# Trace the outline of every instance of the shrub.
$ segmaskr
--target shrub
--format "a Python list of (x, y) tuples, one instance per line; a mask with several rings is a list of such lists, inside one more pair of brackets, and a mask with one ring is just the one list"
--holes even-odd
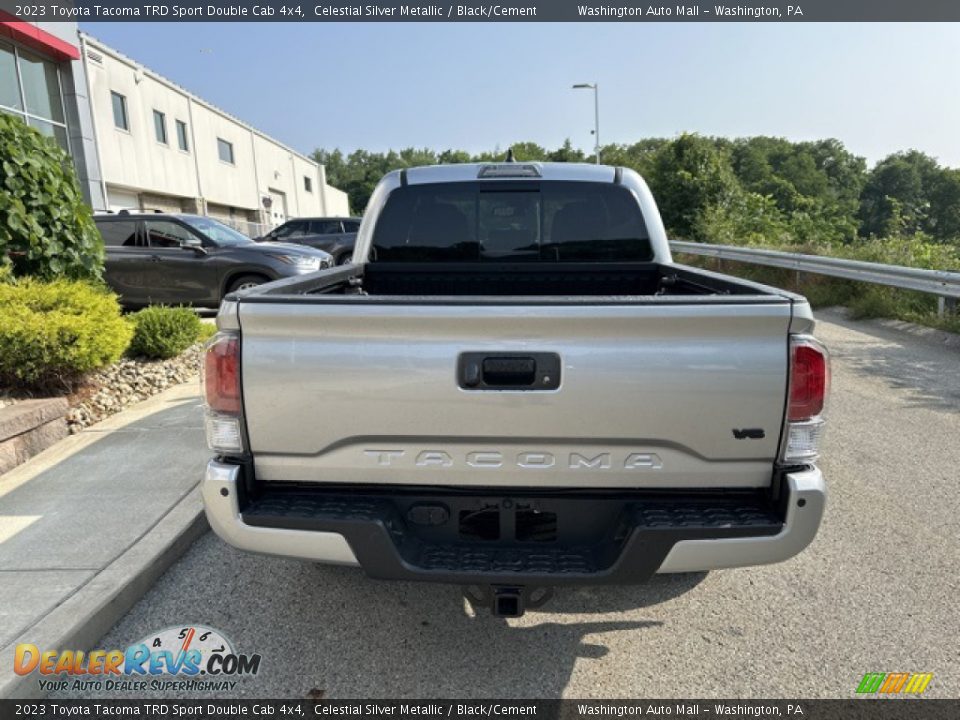
[(101, 286), (77, 281), (60, 280), (46, 283), (23, 277), (15, 283), (0, 283), (0, 384), (31, 390), (68, 389), (84, 374), (115, 362), (121, 357), (131, 338), (132, 328), (122, 316), (116, 297)]
[(905, 308), (901, 300), (905, 292), (888, 287), (878, 286), (864, 288), (862, 293), (851, 299), (849, 306), (851, 318), (858, 319), (909, 317), (910, 308)]
[(73, 279), (98, 279), (102, 273), (104, 258), (103, 243), (93, 221), (91, 210), (84, 200), (69, 157), (59, 146), (15, 117), (0, 112), (0, 265), (12, 266), (15, 275), (30, 275), (50, 280), (62, 276)]
[(208, 340), (217, 332), (217, 328), (215, 324), (205, 323), (201, 323), (201, 331), (198, 340), (204, 342)]
[(135, 313), (132, 317), (135, 329), (130, 348), (130, 355), (138, 355), (153, 359), (164, 359), (174, 357), (199, 340), (203, 329), (203, 324), (192, 309), (181, 307), (152, 306)]

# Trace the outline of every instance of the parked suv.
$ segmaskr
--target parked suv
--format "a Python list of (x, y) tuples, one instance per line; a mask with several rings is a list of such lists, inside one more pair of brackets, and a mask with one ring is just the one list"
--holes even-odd
[(311, 247), (330, 253), (334, 257), (336, 264), (344, 264), (351, 261), (357, 232), (360, 224), (360, 218), (352, 217), (318, 217), (316, 218), (300, 218), (288, 221), (257, 240), (261, 241), (278, 241), (294, 243)]
[(227, 293), (245, 289), (277, 279), (306, 274), (332, 265), (333, 261), (329, 253), (298, 245), (275, 243), (256, 243), (246, 236), (211, 218), (184, 214), (121, 214), (96, 216), (95, 222), (104, 240), (106, 251), (105, 279), (126, 306), (138, 306), (156, 303), (217, 307)]

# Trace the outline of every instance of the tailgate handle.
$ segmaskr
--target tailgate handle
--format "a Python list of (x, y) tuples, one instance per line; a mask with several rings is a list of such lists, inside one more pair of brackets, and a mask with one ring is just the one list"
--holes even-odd
[(560, 361), (557, 353), (536, 353), (522, 356), (512, 355), (490, 355), (486, 353), (462, 353), (458, 363), (458, 378), (460, 387), (472, 390), (553, 390), (559, 388), (560, 372)]
[(534, 383), (536, 376), (536, 362), (534, 358), (528, 357), (489, 357), (484, 359), (482, 364), (483, 380), (487, 385), (508, 386), (528, 386)]

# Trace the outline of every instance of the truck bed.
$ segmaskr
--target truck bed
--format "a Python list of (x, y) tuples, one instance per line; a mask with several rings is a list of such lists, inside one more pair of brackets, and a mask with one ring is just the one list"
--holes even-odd
[(453, 298), (469, 298), (471, 302), (488, 302), (513, 298), (533, 298), (547, 303), (646, 302), (676, 298), (728, 299), (738, 302), (789, 302), (797, 297), (780, 290), (683, 265), (646, 262), (642, 263), (442, 263), (371, 263), (361, 266), (338, 267), (288, 281), (275, 282), (243, 294), (244, 302), (276, 302), (285, 297), (303, 302), (348, 298), (361, 302), (393, 301), (434, 303)]

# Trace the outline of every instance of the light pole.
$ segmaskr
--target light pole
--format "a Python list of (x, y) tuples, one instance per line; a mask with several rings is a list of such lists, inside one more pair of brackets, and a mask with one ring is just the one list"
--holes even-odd
[(594, 93), (595, 107), (595, 127), (594, 131), (595, 141), (595, 160), (598, 165), (600, 162), (600, 148), (599, 125), (599, 101), (598, 97), (599, 89), (598, 83), (580, 83), (572, 85), (572, 89), (592, 89)]

